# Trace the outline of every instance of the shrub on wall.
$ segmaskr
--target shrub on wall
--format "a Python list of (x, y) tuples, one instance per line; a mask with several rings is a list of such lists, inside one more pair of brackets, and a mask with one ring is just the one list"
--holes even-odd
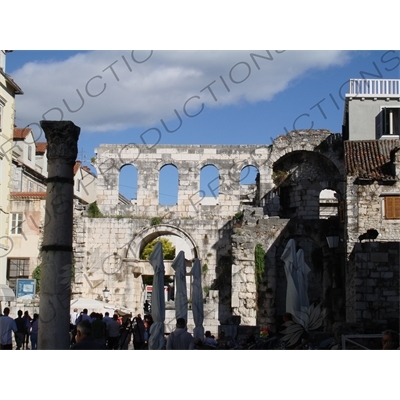
[(99, 218), (103, 217), (103, 215), (99, 209), (96, 201), (95, 201), (88, 206), (88, 217), (91, 218)]
[(257, 244), (255, 248), (255, 276), (256, 284), (258, 284), (261, 282), (265, 268), (265, 252), (261, 244)]

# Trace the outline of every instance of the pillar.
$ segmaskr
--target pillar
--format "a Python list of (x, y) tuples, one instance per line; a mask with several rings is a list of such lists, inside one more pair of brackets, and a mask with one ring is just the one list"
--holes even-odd
[(69, 348), (69, 330), (72, 260), (73, 206), (73, 192), (74, 177), (73, 170), (77, 155), (77, 145), (80, 129), (70, 121), (41, 121), (40, 123), (45, 135), (47, 142), (48, 173), (46, 201), (46, 212), (41, 253), (42, 261), (42, 268), (39, 315), (39, 326), (38, 349), (60, 350)]

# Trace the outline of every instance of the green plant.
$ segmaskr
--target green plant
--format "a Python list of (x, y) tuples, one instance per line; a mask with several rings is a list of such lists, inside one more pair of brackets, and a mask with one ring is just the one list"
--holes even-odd
[(94, 202), (90, 204), (89, 205), (87, 210), (89, 219), (90, 218), (99, 218), (103, 217), (103, 215), (99, 209), (97, 203), (97, 201)]
[(204, 286), (203, 289), (203, 291), (205, 295), (205, 297), (207, 297), (210, 291), (210, 286)]
[(237, 220), (241, 220), (243, 217), (243, 211), (239, 211), (234, 215), (234, 219)]
[(208, 265), (206, 264), (205, 263), (202, 267), (202, 271), (203, 275), (206, 275), (208, 271)]
[(36, 279), (36, 293), (38, 293), (40, 292), (41, 274), (42, 270), (41, 272), (42, 265), (40, 264), (33, 270), (32, 274), (32, 278), (35, 279)]
[(275, 186), (278, 186), (282, 184), (288, 176), (289, 174), (287, 171), (277, 170), (278, 171), (274, 171), (272, 175), (273, 183), (274, 181)]
[(151, 226), (158, 225), (162, 223), (162, 218), (160, 217), (153, 217), (151, 220)]
[(91, 157), (90, 161), (92, 165), (93, 163), (93, 166), (96, 162), (96, 157)]
[(255, 278), (257, 286), (260, 282), (261, 282), (265, 268), (265, 252), (261, 244), (257, 244), (255, 248)]
[(163, 259), (166, 260), (173, 260), (175, 257), (175, 247), (171, 241), (166, 238), (157, 238), (150, 242), (145, 246), (141, 255), (141, 259), (147, 260), (153, 251), (155, 246), (157, 242), (161, 242), (162, 243), (163, 253)]

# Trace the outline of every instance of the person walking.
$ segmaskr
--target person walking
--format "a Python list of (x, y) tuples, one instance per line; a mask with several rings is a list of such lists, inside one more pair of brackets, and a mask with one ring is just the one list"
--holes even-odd
[(17, 313), (18, 317), (15, 320), (16, 325), (17, 327), (17, 331), (15, 332), (16, 350), (20, 350), (22, 347), (24, 343), (25, 333), (25, 321), (22, 316), (23, 316), (23, 312), (20, 309)]
[(25, 336), (23, 346), (23, 350), (25, 346), (25, 349), (29, 350), (29, 338), (31, 326), (32, 319), (30, 316), (28, 311), (26, 310), (24, 313), (23, 319), (25, 320)]
[(3, 309), (3, 314), (0, 318), (0, 350), (12, 350), (12, 332), (17, 332), (17, 326), (15, 320), (9, 316), (10, 309), (7, 307)]
[(31, 350), (37, 350), (38, 333), (39, 325), (39, 314), (35, 313), (33, 318), (31, 327), (30, 331), (31, 341)]

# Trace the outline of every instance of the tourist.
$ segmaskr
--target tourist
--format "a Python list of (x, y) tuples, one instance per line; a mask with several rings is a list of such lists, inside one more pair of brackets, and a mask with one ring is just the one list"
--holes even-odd
[(15, 332), (16, 350), (20, 350), (22, 347), (24, 342), (25, 334), (25, 321), (22, 316), (23, 316), (23, 312), (20, 309), (17, 313), (18, 317), (15, 320), (17, 328), (17, 332)]
[(186, 329), (186, 321), (182, 318), (177, 318), (176, 328), (168, 337), (166, 349), (169, 350), (190, 350), (194, 349), (194, 340), (192, 336)]
[(133, 339), (133, 345), (135, 350), (140, 350), (143, 348), (145, 340), (144, 341), (145, 333), (145, 326), (142, 319), (140, 314), (138, 314), (134, 321), (135, 323), (133, 327), (134, 338)]
[(98, 313), (95, 314), (95, 319), (92, 323), (92, 335), (93, 339), (102, 344), (105, 346), (106, 344), (106, 333), (107, 327), (104, 321), (103, 322), (102, 314)]
[(33, 317), (33, 318), (30, 330), (31, 344), (31, 350), (37, 350), (38, 333), (39, 325), (39, 314), (35, 313)]
[(25, 344), (25, 349), (29, 350), (29, 338), (31, 326), (32, 319), (30, 316), (28, 311), (26, 310), (24, 313), (23, 319), (25, 320), (25, 335), (23, 347), (23, 349)]
[(108, 323), (107, 327), (108, 349), (111, 350), (118, 350), (119, 341), (120, 337), (120, 331), (121, 325), (118, 321), (118, 315), (114, 314), (112, 320)]
[(9, 316), (10, 309), (7, 307), (3, 309), (3, 314), (0, 318), (0, 350), (12, 350), (12, 332), (17, 332), (17, 326), (15, 320)]
[(205, 336), (204, 345), (214, 347), (216, 347), (218, 344), (217, 340), (215, 340), (215, 338), (211, 333), (210, 331), (206, 331), (205, 334)]
[(92, 336), (92, 325), (87, 319), (78, 323), (77, 328), (76, 343), (71, 348), (71, 350), (104, 350), (106, 349), (105, 345), (95, 340)]

